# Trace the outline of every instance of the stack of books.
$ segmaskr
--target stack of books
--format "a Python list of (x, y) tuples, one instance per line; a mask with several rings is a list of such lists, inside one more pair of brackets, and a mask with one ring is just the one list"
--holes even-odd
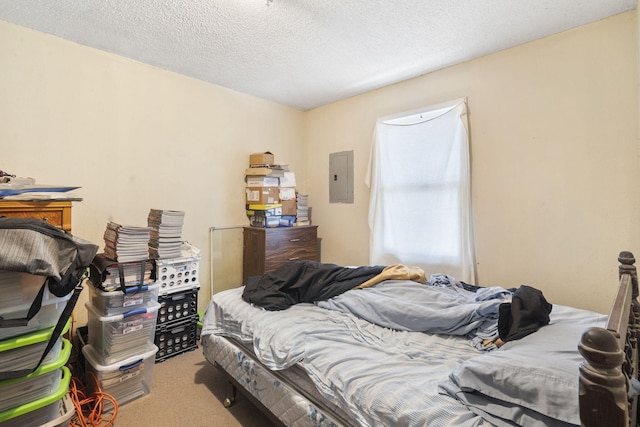
[(109, 221), (106, 229), (104, 235), (105, 246), (104, 251), (105, 256), (122, 263), (146, 260), (149, 258), (149, 251), (148, 247), (151, 233), (151, 228), (139, 226), (124, 225)]
[(297, 217), (295, 225), (298, 226), (311, 225), (311, 215), (310, 211), (311, 209), (308, 205), (308, 195), (297, 193), (296, 212)]
[(148, 216), (148, 225), (151, 230), (151, 236), (149, 242), (148, 252), (151, 259), (158, 259), (177, 258), (181, 256), (182, 234), (182, 230), (185, 212), (173, 210), (169, 210), (151, 209)]

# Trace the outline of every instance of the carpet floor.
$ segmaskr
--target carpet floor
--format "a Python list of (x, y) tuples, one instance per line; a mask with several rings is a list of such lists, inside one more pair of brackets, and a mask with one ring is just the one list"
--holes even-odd
[(254, 405), (239, 393), (231, 408), (225, 408), (223, 404), (224, 399), (231, 396), (232, 388), (222, 373), (205, 359), (200, 345), (197, 349), (175, 356), (153, 365), (152, 386), (149, 394), (119, 407), (115, 422), (115, 427), (138, 427), (142, 426), (167, 427), (187, 426), (192, 427), (234, 427), (238, 426), (255, 427), (270, 427), (274, 425)]

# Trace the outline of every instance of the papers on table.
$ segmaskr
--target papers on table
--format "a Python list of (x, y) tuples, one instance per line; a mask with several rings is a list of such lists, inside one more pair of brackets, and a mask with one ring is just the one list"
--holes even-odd
[(0, 199), (9, 200), (82, 200), (79, 196), (72, 191), (81, 188), (76, 186), (39, 185), (23, 184), (0, 183)]

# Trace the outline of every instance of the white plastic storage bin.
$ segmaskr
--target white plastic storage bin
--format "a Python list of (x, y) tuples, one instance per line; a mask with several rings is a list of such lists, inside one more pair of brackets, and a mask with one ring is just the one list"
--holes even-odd
[[(62, 408), (65, 403), (63, 401), (68, 392), (71, 376), (69, 369), (65, 366), (60, 368), (61, 378), (56, 389), (49, 394), (47, 396), (11, 409), (0, 412), (0, 427), (37, 427), (50, 426), (52, 421), (58, 421), (63, 410), (66, 412), (72, 411), (68, 419), (75, 413), (75, 409)], [(64, 418), (59, 424), (52, 424), (55, 426), (65, 426)], [(66, 405), (72, 404), (69, 399)]]
[(0, 381), (0, 412), (13, 408), (19, 407), (29, 403), (43, 398), (57, 391), (62, 377), (62, 369), (67, 362), (71, 352), (71, 343), (64, 338), (62, 348), (57, 359), (47, 364), (43, 364), (34, 372), (26, 376), (13, 379), (4, 380)]
[[(54, 328), (54, 326), (46, 329), (41, 330), (0, 341), (0, 372), (9, 371), (16, 371), (35, 367), (47, 346)], [(43, 361), (44, 364), (57, 360), (62, 348), (62, 337), (68, 330), (71, 323), (71, 319), (69, 319), (56, 342)]]
[[(116, 363), (105, 365), (101, 364), (100, 357), (90, 344), (84, 346), (82, 352), (85, 358), (85, 372), (95, 374), (102, 391), (114, 397), (119, 406), (146, 395), (150, 392), (153, 378), (153, 369), (155, 362), (155, 354), (159, 349), (149, 341), (144, 352)], [(92, 385), (88, 384), (90, 390)]]
[(198, 249), (186, 242), (183, 242), (181, 250), (181, 257), (177, 258), (161, 259), (155, 260), (156, 264), (156, 274), (157, 276), (156, 283), (160, 285), (159, 294), (164, 294), (192, 288), (199, 283), (199, 271), (200, 253)]
[(126, 287), (126, 294), (120, 290), (107, 292), (99, 289), (92, 285), (88, 286), (91, 303), (98, 313), (105, 316), (110, 316), (124, 313), (139, 307), (145, 307), (157, 302), (160, 285), (160, 284)]
[(71, 423), (71, 419), (74, 415), (76, 413), (74, 404), (71, 397), (69, 393), (67, 393), (60, 402), (59, 416), (51, 421), (41, 425), (40, 427), (69, 427)]
[(23, 305), (33, 301), (41, 286), (46, 281), (46, 277), (33, 275), (14, 271), (0, 270), (0, 313), (8, 310), (17, 305)]
[(101, 365), (110, 365), (142, 353), (146, 351), (148, 342), (153, 342), (158, 311), (161, 305), (157, 302), (148, 307), (141, 307), (122, 314), (111, 316), (103, 316), (90, 304), (86, 304), (88, 311), (88, 342), (94, 349)]
[[(26, 317), (29, 309), (46, 277), (2, 270), (0, 274), (0, 318), (5, 320), (18, 319)], [(57, 297), (45, 289), (41, 308), (37, 314), (30, 320), (26, 326), (0, 327), (0, 340), (6, 339), (53, 326), (56, 324), (71, 294), (61, 297)]]

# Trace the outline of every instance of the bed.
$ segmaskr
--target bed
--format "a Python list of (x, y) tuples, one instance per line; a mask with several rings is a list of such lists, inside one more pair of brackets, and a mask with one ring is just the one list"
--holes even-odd
[[(549, 303), (547, 320), (516, 338), (504, 341), (492, 339), (499, 319), (503, 330), (505, 323), (499, 317), (500, 307), (515, 310), (518, 289), (478, 288), (441, 275), (431, 276), (426, 283), (387, 277), (367, 287), (337, 291), (329, 298), (315, 300), (313, 295), (291, 303), (284, 309), (269, 309), (248, 301), (246, 285), (216, 293), (204, 313), (201, 342), (205, 358), (228, 377), (231, 384), (226, 406), (232, 405), (238, 391), (256, 404), (276, 425), (293, 426), (596, 426), (636, 426), (637, 375), (638, 287), (634, 256), (629, 252), (620, 252), (618, 290), (608, 315)], [(469, 310), (455, 298), (470, 297), (475, 305)], [(452, 299), (458, 306), (443, 309), (440, 300)], [(427, 303), (421, 299), (421, 293), (429, 294)]]

